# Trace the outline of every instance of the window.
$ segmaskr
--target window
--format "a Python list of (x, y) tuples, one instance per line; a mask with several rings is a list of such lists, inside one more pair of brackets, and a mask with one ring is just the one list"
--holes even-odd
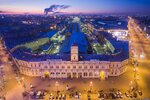
[(43, 68), (47, 69), (49, 67), (46, 66)]
[(68, 69), (70, 69), (70, 66), (67, 66)]
[(56, 66), (57, 69), (59, 69), (59, 66)]
[(66, 67), (62, 66), (62, 70), (63, 69)]
[(93, 66), (90, 66), (91, 69), (93, 69)]
[(100, 66), (96, 66), (97, 70), (99, 67)]
[(84, 66), (84, 69), (87, 69), (87, 66)]
[(91, 72), (90, 71), (89, 76), (93, 76), (93, 73)]
[(49, 67), (52, 69), (53, 69), (53, 66)]
[(83, 66), (79, 66), (79, 69), (83, 68), (81, 67)]
[(76, 66), (73, 66), (73, 69), (76, 69)]
[(83, 75), (86, 76), (87, 76), (87, 73), (85, 71)]
[(61, 73), (64, 75), (67, 73), (63, 72)]

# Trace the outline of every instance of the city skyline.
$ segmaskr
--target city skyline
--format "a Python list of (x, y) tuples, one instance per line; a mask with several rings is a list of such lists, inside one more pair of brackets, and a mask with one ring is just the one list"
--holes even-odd
[(26, 0), (4, 0), (6, 1), (2, 0), (4, 1), (0, 1), (0, 13), (33, 13), (42, 14), (44, 13), (44, 9), (50, 7), (50, 6), (55, 4), (56, 5), (68, 5), (70, 6), (66, 9), (60, 10), (60, 12), (67, 13), (83, 13), (87, 14), (92, 13), (92, 14), (103, 13), (149, 13), (150, 9), (150, 1), (148, 0), (112, 0), (82, 0), (82, 2), (80, 2), (80, 0), (61, 0), (54, 1), (56, 0), (43, 0), (45, 1), (39, 0), (34, 1)]

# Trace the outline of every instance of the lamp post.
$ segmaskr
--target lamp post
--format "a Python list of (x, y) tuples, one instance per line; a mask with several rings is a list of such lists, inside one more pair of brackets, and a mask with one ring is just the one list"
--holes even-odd
[(90, 91), (91, 91), (93, 86), (93, 82), (91, 80), (90, 85)]
[(139, 68), (134, 68), (134, 78), (135, 84), (135, 88), (138, 89), (137, 77), (138, 69)]
[(24, 90), (25, 93), (26, 91), (26, 86), (24, 81), (24, 77), (21, 78), (21, 79)]
[(58, 91), (58, 89), (59, 83), (56, 81), (55, 85), (57, 89), (57, 93)]
[(140, 59), (143, 59), (145, 56), (143, 52), (140, 54)]

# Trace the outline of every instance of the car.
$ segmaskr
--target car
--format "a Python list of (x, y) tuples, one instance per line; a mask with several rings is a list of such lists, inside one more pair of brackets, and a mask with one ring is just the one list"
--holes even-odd
[(119, 89), (118, 92), (121, 96), (122, 94), (122, 93)]
[(129, 97), (132, 98), (133, 98), (133, 95), (131, 93)]
[(31, 96), (35, 95), (35, 92), (34, 91), (30, 91), (29, 95), (30, 93), (30, 97)]
[(81, 93), (79, 93), (80, 98), (81, 97)]
[(129, 97), (130, 96), (128, 92), (125, 92), (126, 97)]
[(110, 93), (110, 97), (111, 95), (112, 99), (116, 99), (116, 96), (118, 96), (114, 93)]
[(137, 93), (135, 91), (133, 94), (134, 99), (135, 98), (137, 98)]
[(52, 100), (54, 99), (54, 96), (50, 96), (49, 99)]
[(64, 100), (66, 100), (66, 95), (64, 94), (63, 93), (62, 98)]
[(117, 90), (116, 95), (119, 95), (119, 92)]
[(123, 98), (123, 95), (120, 95), (120, 98)]
[(91, 98), (89, 94), (88, 96), (88, 100), (91, 100)]
[(6, 98), (4, 97), (0, 97), (0, 100), (6, 100)]
[(27, 96), (28, 93), (26, 92), (24, 92), (22, 93), (23, 97)]
[(60, 97), (56, 96), (56, 100), (60, 99), (58, 98)]
[(138, 93), (141, 97), (142, 95), (142, 91), (140, 90), (139, 89)]
[(62, 98), (62, 95), (60, 95), (58, 96), (59, 100), (63, 99)]
[(77, 99), (79, 99), (79, 95), (77, 95), (73, 96)]
[(54, 98), (53, 94), (51, 93), (49, 97), (50, 100), (53, 100)]
[(35, 98), (38, 99), (40, 99), (41, 95), (42, 92), (40, 91), (39, 90), (36, 94)]

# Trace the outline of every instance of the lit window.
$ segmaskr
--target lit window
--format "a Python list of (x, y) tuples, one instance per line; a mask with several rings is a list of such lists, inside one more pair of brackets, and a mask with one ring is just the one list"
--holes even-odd
[(87, 69), (87, 66), (84, 66), (85, 69)]
[(52, 69), (53, 69), (53, 66), (49, 67)]
[(76, 69), (76, 66), (73, 66), (74, 69)]
[(83, 68), (81, 67), (83, 66), (79, 66), (79, 69)]
[(49, 67), (45, 66), (45, 70), (46, 69)]
[(100, 66), (96, 66), (97, 70), (99, 67)]
[(93, 67), (94, 66), (90, 66), (91, 70)]
[(88, 73), (84, 72), (84, 76), (87, 76), (87, 74)]
[(68, 69), (70, 69), (70, 66), (67, 66)]
[(59, 67), (60, 66), (56, 66), (57, 70)]

